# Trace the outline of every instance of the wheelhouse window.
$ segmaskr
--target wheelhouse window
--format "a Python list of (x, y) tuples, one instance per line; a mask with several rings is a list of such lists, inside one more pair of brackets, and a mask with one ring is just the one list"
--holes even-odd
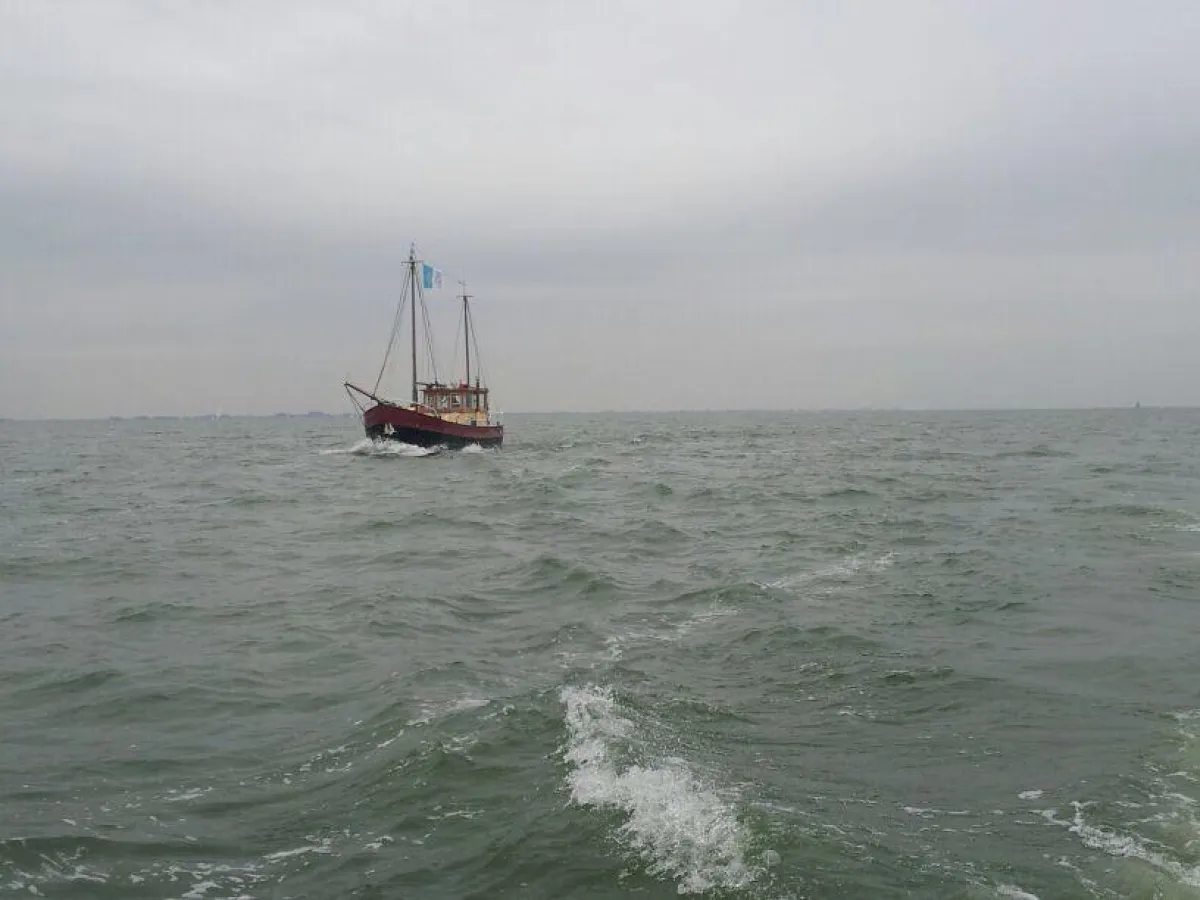
[(438, 412), (470, 412), (479, 411), (486, 412), (488, 408), (488, 389), (480, 386), (461, 385), (453, 387), (435, 384), (427, 386), (424, 391), (424, 404)]

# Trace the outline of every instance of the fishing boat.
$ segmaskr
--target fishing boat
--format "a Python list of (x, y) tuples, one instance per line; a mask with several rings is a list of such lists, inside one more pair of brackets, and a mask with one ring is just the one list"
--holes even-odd
[[(397, 306), (390, 339), (374, 388), (369, 391), (346, 380), (344, 387), (361, 415), (367, 437), (378, 440), (390, 440), (423, 447), (457, 449), (472, 445), (499, 447), (503, 440), (504, 427), (490, 411), (489, 393), (482, 376), (469, 295), (464, 282), (460, 297), (462, 308), (462, 334), (465, 352), (465, 371), (462, 381), (444, 383), (438, 380), (423, 291), (441, 287), (442, 273), (418, 258), (413, 247), (405, 266), (404, 288)], [(411, 399), (406, 404), (380, 396), (380, 385), (402, 332), (406, 305), (411, 323)], [(418, 306), (420, 306), (431, 377), (424, 382), (418, 379)], [(476, 372), (472, 373), (472, 347), (475, 352)]]

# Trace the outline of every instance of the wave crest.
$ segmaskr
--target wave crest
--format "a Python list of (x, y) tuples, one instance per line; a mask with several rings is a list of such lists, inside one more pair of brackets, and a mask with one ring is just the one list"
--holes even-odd
[(573, 803), (583, 806), (618, 809), (628, 816), (617, 835), (646, 862), (651, 873), (676, 878), (678, 893), (698, 893), (717, 888), (742, 888), (754, 880), (757, 874), (743, 859), (749, 836), (726, 800), (699, 779), (684, 760), (672, 757), (649, 764), (622, 765), (620, 759), (637, 732), (633, 722), (621, 714), (609, 688), (565, 688), (560, 692), (569, 736), (564, 756), (572, 768), (567, 778)]

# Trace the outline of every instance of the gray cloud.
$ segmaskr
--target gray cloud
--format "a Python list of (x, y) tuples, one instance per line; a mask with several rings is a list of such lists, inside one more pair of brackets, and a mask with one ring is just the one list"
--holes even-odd
[[(1071, 405), (1197, 402), (1200, 260), (1200, 72), (1190, 58), (1200, 42), (1200, 15), (1191, 4), (1025, 3), (732, 4), (366, 3), (146, 4), (109, 2), (0, 5), (0, 379), (0, 416), (342, 409), (341, 378), (371, 379), (381, 357), (409, 241), (476, 292), (482, 350), (501, 406), (508, 409), (602, 408)], [(452, 344), (450, 293), (429, 296), (445, 367)]]

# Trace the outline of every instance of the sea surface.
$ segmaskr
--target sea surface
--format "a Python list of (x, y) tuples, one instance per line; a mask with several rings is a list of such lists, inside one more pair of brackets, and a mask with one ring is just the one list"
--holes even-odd
[(840, 898), (1200, 898), (1200, 410), (1132, 410), (984, 413), (846, 413), (509, 416), (503, 450), (435, 453), (367, 442), (352, 417), (0, 423), (0, 896), (82, 898)]

